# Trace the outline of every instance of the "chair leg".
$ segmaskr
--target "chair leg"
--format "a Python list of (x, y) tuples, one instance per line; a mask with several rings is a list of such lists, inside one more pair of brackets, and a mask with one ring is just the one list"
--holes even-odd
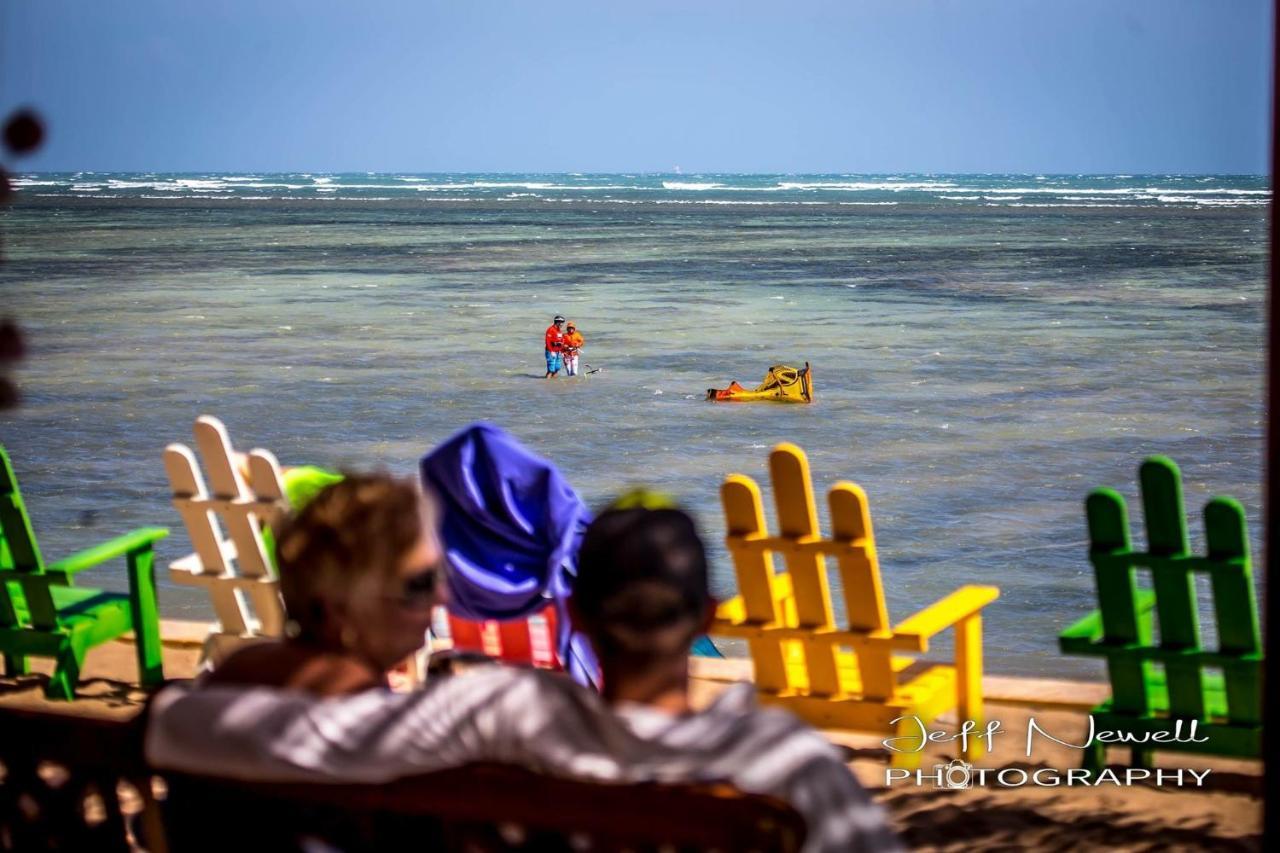
[[(983, 659), (981, 615), (975, 614), (958, 622), (955, 628), (956, 683), (957, 697), (957, 724), (962, 726), (966, 721), (971, 721), (980, 729), (986, 724), (982, 688)], [(971, 763), (981, 758), (984, 753), (984, 742), (975, 738), (969, 738), (962, 753), (965, 760)]]
[(28, 674), (30, 670), (27, 656), (18, 654), (13, 654), (5, 653), (3, 657), (6, 676), (11, 677)]
[(1099, 743), (1095, 741), (1085, 748), (1083, 758), (1083, 767), (1088, 773), (1091, 780), (1105, 767), (1107, 747), (1105, 743)]
[(46, 698), (67, 701), (74, 699), (75, 693), (84, 659), (85, 651), (72, 641), (68, 639), (61, 648), (56, 658), (55, 669), (45, 690)]
[(1147, 748), (1132, 747), (1131, 752), (1131, 766), (1137, 768), (1144, 768), (1148, 769), (1153, 766), (1154, 750)]
[(161, 642), (159, 632), (157, 599), (154, 575), (154, 552), (151, 544), (127, 555), (130, 580), (130, 603), (140, 684), (144, 686), (156, 686), (164, 680)]
[[(919, 770), (923, 755), (923, 749), (915, 752), (903, 752), (895, 751), (891, 752), (890, 767), (896, 769)], [(909, 737), (918, 732), (913, 717), (899, 722), (894, 733), (894, 737)]]

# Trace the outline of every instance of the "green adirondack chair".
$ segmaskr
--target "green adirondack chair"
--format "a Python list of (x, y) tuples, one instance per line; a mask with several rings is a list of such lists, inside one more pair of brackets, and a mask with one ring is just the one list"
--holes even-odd
[[(7, 452), (0, 446), (0, 589), (0, 650), (8, 676), (26, 674), (29, 655), (56, 659), (56, 669), (45, 691), (48, 698), (72, 700), (86, 653), (90, 648), (118, 637), (133, 629), (135, 633), (140, 682), (147, 687), (161, 683), (163, 675), (153, 563), (153, 544), (169, 534), (165, 528), (142, 528), (48, 565), (44, 564)], [(72, 577), (78, 572), (119, 556), (127, 557), (130, 593), (124, 594), (72, 586)]]
[[(1132, 549), (1125, 500), (1113, 489), (1095, 489), (1085, 502), (1100, 609), (1068, 628), (1059, 638), (1060, 650), (1067, 654), (1100, 656), (1106, 659), (1113, 696), (1092, 710), (1097, 730), (1183, 739), (1152, 741), (1131, 747), (1134, 766), (1149, 766), (1155, 749), (1244, 757), (1261, 756), (1263, 658), (1244, 510), (1239, 502), (1229, 497), (1215, 497), (1204, 506), (1207, 556), (1189, 553), (1180, 471), (1171, 459), (1154, 455), (1140, 467), (1141, 493), (1148, 540), (1148, 551)], [(1194, 573), (1208, 575), (1219, 642), (1216, 651), (1202, 648)], [(1096, 743), (1086, 750), (1085, 769), (1098, 770), (1105, 764), (1106, 743)], [(1150, 572), (1151, 589), (1138, 587), (1136, 569)], [(1190, 742), (1190, 721), (1196, 721), (1195, 737), (1204, 742)], [(1153, 644), (1153, 611), (1160, 641)]]

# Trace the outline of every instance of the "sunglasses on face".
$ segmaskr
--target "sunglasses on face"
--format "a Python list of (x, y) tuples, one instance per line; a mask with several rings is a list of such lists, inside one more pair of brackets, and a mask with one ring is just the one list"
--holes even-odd
[(416, 609), (436, 604), (440, 585), (442, 581), (443, 560), (425, 567), (402, 579), (400, 595), (390, 597), (406, 609)]

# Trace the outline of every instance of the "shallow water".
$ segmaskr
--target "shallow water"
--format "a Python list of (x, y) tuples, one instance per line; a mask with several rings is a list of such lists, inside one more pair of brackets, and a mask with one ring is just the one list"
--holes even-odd
[[(1259, 548), (1266, 229), (1265, 183), (1261, 178), (962, 176), (238, 176), (22, 176), (20, 202), (2, 214), (6, 303), (27, 331), (31, 353), (19, 375), (24, 404), (0, 416), (0, 436), (13, 457), (46, 556), (53, 559), (139, 524), (173, 528), (160, 550), (163, 563), (190, 550), (169, 500), (159, 452), (168, 441), (189, 441), (192, 418), (207, 411), (225, 420), (238, 447), (268, 446), (283, 462), (413, 470), (419, 455), (475, 419), (494, 421), (555, 462), (592, 507), (636, 483), (670, 491), (695, 510), (713, 543), (724, 535), (716, 490), (727, 472), (766, 478), (768, 448), (785, 439), (807, 450), (820, 493), (839, 478), (860, 482), (870, 497), (891, 616), (897, 621), (963, 583), (996, 583), (1002, 592), (984, 622), (989, 671), (1097, 676), (1095, 663), (1057, 654), (1056, 633), (1095, 606), (1081, 504), (1090, 488), (1109, 484), (1129, 497), (1136, 524), (1136, 467), (1146, 454), (1165, 453), (1183, 466), (1193, 542), (1200, 543), (1199, 506), (1214, 493), (1243, 501)], [(813, 364), (817, 402), (810, 406), (709, 404), (706, 388), (757, 383), (771, 363)], [(543, 381), (541, 334), (555, 312), (576, 320), (587, 340), (584, 361), (603, 370), (576, 380)], [(199, 593), (162, 582), (163, 615), (208, 616)], [(715, 545), (715, 586), (722, 595), (735, 586), (726, 554)], [(124, 588), (122, 568), (95, 571), (97, 585)]]

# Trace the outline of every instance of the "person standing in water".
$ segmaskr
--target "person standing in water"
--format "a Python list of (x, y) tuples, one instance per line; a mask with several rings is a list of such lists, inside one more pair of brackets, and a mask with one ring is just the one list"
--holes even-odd
[(566, 331), (563, 341), (564, 351), (563, 362), (567, 376), (578, 376), (578, 362), (579, 352), (584, 344), (584, 338), (576, 329), (575, 324), (571, 321), (567, 323)]
[(545, 333), (545, 343), (546, 373), (544, 378), (551, 378), (557, 375), (561, 368), (564, 345), (564, 336), (563, 327), (566, 319), (560, 315), (556, 315), (553, 319), (552, 325), (548, 327)]

